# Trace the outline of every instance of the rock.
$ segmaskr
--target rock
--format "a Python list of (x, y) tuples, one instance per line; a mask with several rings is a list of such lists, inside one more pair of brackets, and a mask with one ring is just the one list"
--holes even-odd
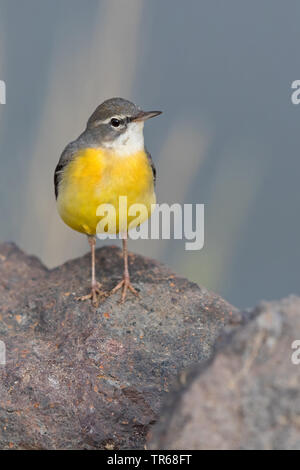
[[(239, 312), (219, 297), (182, 278), (176, 276), (164, 266), (152, 260), (130, 254), (130, 261), (133, 283), (140, 292), (140, 299), (130, 295), (124, 305), (119, 304), (119, 294), (109, 297), (95, 310), (89, 302), (78, 302), (74, 297), (88, 293), (90, 265), (90, 255), (69, 262), (51, 271), (47, 270), (37, 259), (27, 256), (12, 244), (1, 244), (0, 252), (0, 338), (6, 345), (6, 366), (0, 366), (0, 449), (106, 449), (143, 448), (148, 427), (156, 421), (162, 402), (178, 373), (193, 364), (205, 361), (212, 353), (212, 349), (222, 327), (233, 318), (239, 318)], [(122, 271), (121, 251), (114, 246), (97, 250), (97, 275), (106, 290), (110, 289), (119, 281)]]
[(298, 349), (292, 350), (292, 342), (300, 339), (300, 298), (293, 296), (278, 302), (262, 303), (252, 314), (253, 320), (225, 337), (213, 358), (192, 371), (187, 375), (181, 373), (181, 381), (186, 383), (172, 395), (172, 399), (168, 398), (168, 407), (158, 423), (149, 434), (149, 448), (156, 449), (300, 449), (300, 366), (292, 362), (300, 362), (300, 342), (293, 347)]

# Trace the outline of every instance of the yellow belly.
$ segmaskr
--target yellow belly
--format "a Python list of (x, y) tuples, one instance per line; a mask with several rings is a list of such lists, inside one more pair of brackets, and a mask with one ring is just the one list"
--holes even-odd
[[(110, 204), (115, 208), (116, 220), (115, 230), (108, 231), (118, 233), (121, 228), (118, 221), (126, 219), (131, 228), (140, 224), (151, 215), (151, 205), (155, 203), (155, 197), (152, 171), (146, 153), (142, 151), (130, 156), (120, 157), (114, 153), (101, 149), (90, 148), (79, 151), (78, 155), (65, 167), (59, 187), (59, 192), (57, 200), (58, 210), (61, 217), (66, 224), (75, 230), (90, 235), (96, 234), (99, 230), (99, 223), (101, 219), (99, 215), (99, 206), (103, 204)], [(143, 204), (147, 210), (147, 215), (142, 216), (135, 224), (136, 218), (128, 215), (129, 207), (134, 204)], [(127, 196), (127, 210), (124, 205), (119, 212), (119, 196)]]

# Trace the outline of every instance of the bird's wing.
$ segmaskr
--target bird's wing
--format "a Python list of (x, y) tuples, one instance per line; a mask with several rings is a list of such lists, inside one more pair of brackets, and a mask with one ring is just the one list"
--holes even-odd
[(154, 186), (156, 182), (156, 170), (151, 154), (146, 150), (147, 157), (150, 164), (152, 170), (153, 176)]
[(78, 150), (78, 146), (77, 141), (74, 141), (67, 145), (63, 152), (57, 165), (54, 174), (54, 180), (55, 196), (57, 200), (59, 189), (59, 184), (61, 180), (62, 175), (66, 167), (72, 160), (74, 156)]

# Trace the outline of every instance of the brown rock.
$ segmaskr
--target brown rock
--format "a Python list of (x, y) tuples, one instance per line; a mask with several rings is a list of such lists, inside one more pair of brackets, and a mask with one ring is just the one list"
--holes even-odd
[[(6, 366), (0, 366), (0, 449), (93, 449), (142, 448), (150, 425), (155, 422), (163, 399), (178, 373), (192, 364), (201, 362), (210, 357), (214, 343), (224, 324), (239, 313), (221, 298), (186, 280), (175, 276), (164, 266), (154, 261), (130, 254), (133, 284), (140, 290), (140, 300), (131, 295), (123, 306), (119, 304), (117, 294), (105, 300), (96, 311), (89, 302), (80, 303), (74, 297), (87, 293), (90, 264), (89, 254), (49, 272), (37, 259), (25, 255), (13, 244), (1, 244), (0, 252), (0, 338), (6, 345)], [(97, 249), (97, 274), (105, 289), (110, 289), (119, 281), (122, 269), (121, 251), (115, 247)]]
[(300, 298), (290, 297), (279, 302), (263, 303), (252, 314), (254, 319), (234, 333), (228, 336), (213, 359), (191, 372), (188, 376), (181, 374), (181, 380), (187, 383), (173, 394), (172, 399), (168, 398), (168, 406), (159, 422), (152, 430), (149, 437), (149, 448), (154, 449), (300, 449), (300, 366), (292, 363), (292, 353), (299, 359), (300, 353), (292, 349), (292, 343), (296, 340), (300, 340)]

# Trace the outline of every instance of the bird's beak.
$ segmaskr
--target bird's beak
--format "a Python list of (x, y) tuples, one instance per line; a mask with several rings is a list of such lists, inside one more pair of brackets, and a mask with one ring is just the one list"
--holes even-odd
[(144, 111), (140, 111), (136, 116), (132, 117), (131, 121), (135, 122), (144, 121), (162, 114), (162, 112), (160, 111), (150, 111), (146, 112)]

